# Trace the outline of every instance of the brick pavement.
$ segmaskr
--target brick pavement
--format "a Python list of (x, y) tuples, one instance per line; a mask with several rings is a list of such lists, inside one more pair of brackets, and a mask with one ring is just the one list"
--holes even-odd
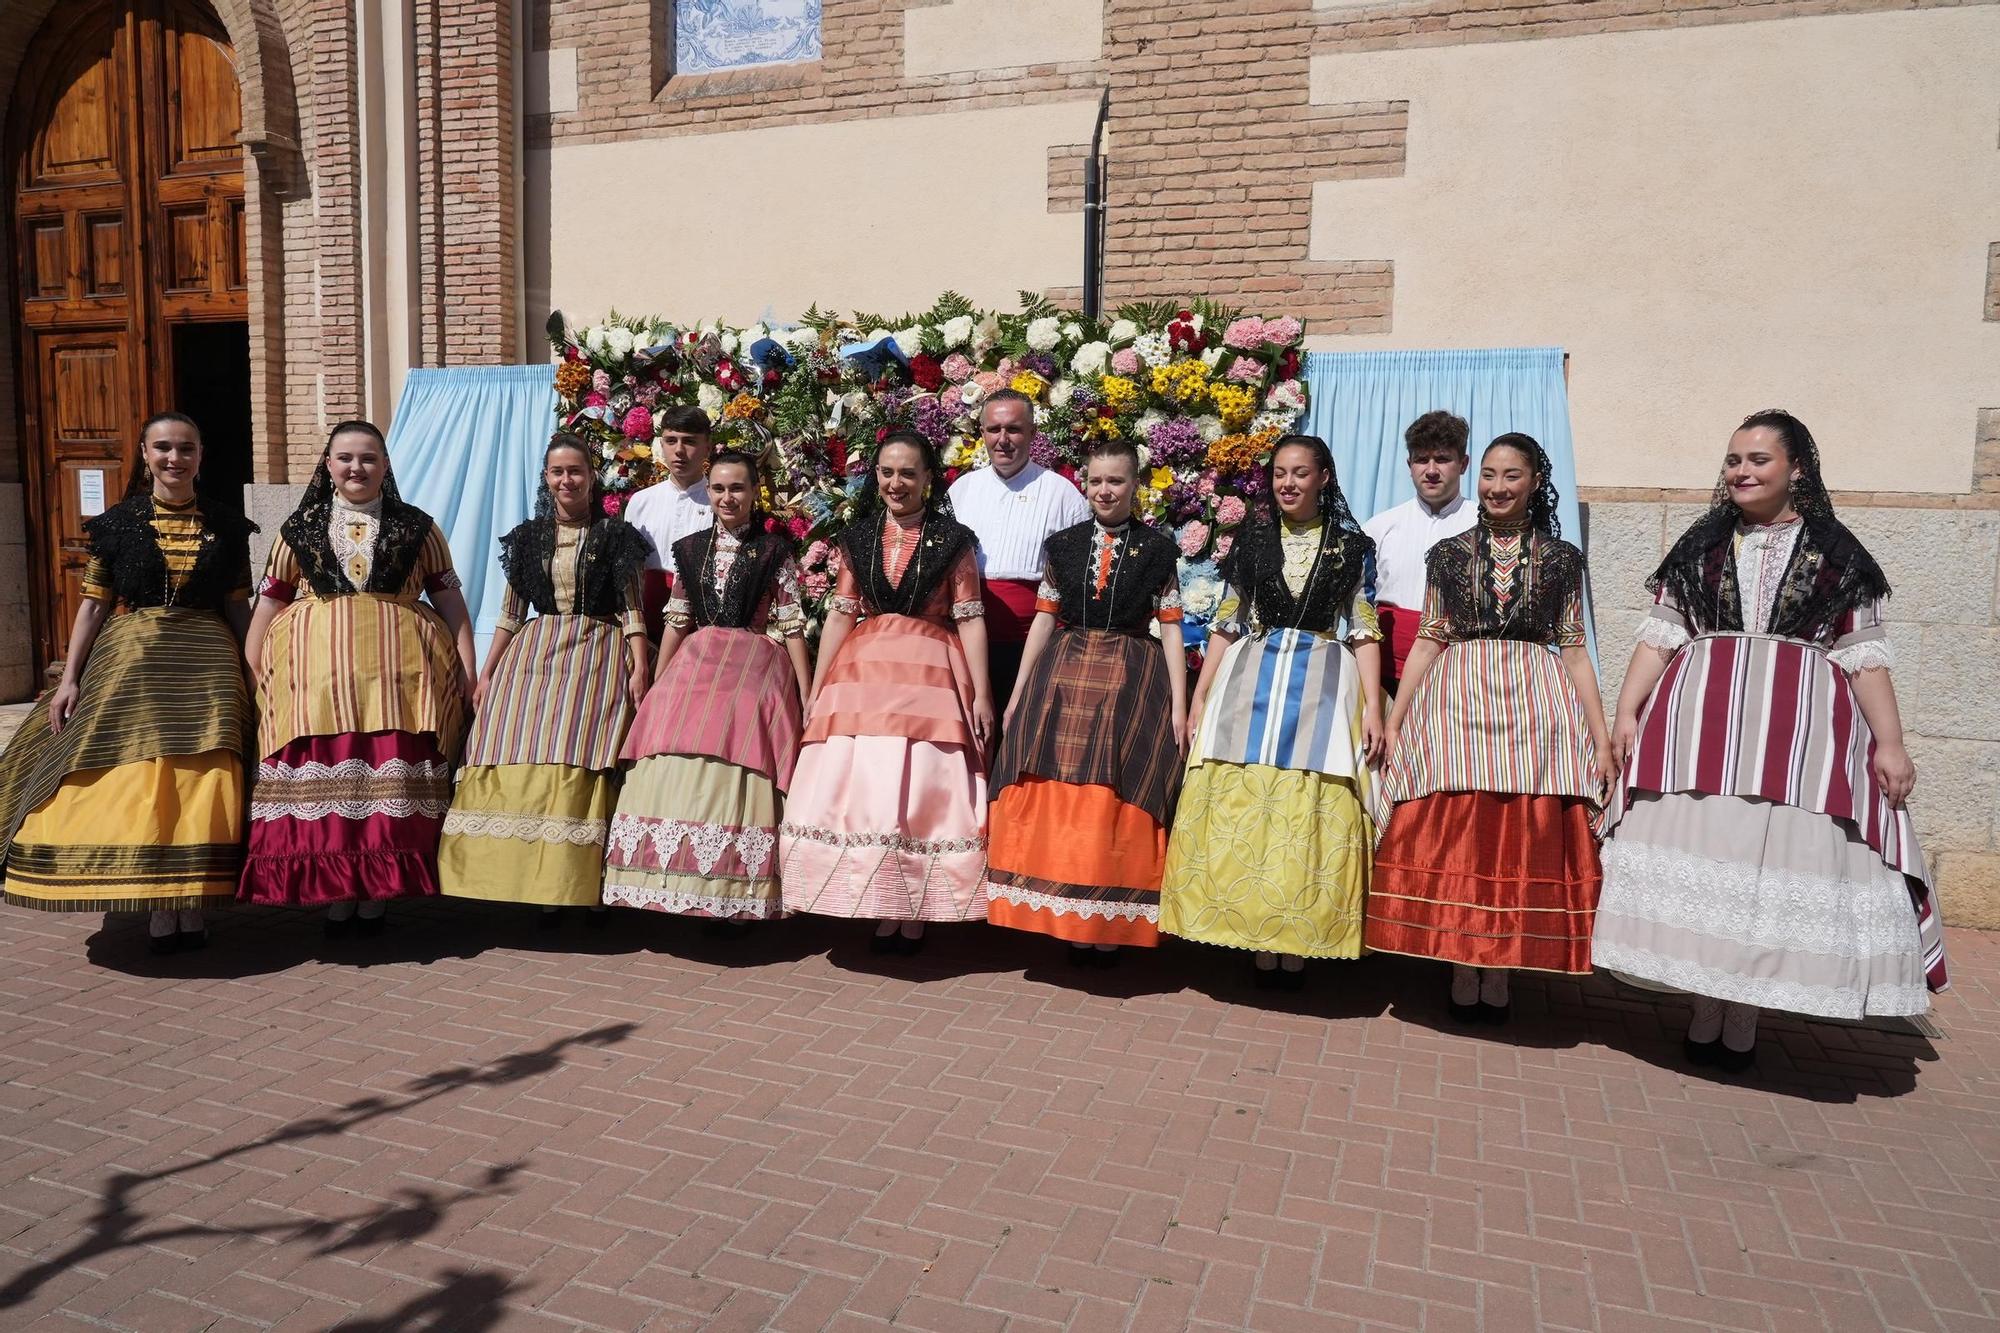
[(2000, 936), (1954, 935), (1958, 987), (1938, 1008), (1935, 1036), (1783, 1020), (1768, 1024), (1760, 1072), (1734, 1080), (1684, 1069), (1677, 1053), (1681, 1013), (1596, 981), (1522, 980), (1508, 1032), (1451, 1030), (1435, 969), (1391, 958), (1317, 968), (1311, 992), (1274, 998), (1243, 985), (1241, 956), (1174, 944), (1113, 973), (1071, 972), (1050, 943), (973, 927), (941, 931), (922, 957), (877, 959), (848, 924), (784, 922), (742, 942), (705, 939), (692, 923), (622, 914), (612, 930), (536, 933), (521, 911), (438, 903), (409, 910), (384, 940), (328, 947), (300, 917), (246, 912), (221, 916), (206, 954), (152, 960), (136, 922), (0, 913), (0, 1327), (183, 1329), (988, 1329), (2000, 1329)]

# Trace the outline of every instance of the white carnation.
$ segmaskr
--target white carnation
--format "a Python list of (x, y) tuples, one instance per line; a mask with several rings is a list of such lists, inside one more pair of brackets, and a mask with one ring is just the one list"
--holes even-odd
[(737, 352), (739, 345), (739, 339), (736, 333), (724, 330), (720, 337), (720, 346), (722, 353), (726, 356), (732, 356)]
[(1219, 416), (1208, 414), (1196, 419), (1197, 428), (1204, 442), (1211, 444), (1222, 437), (1224, 430), (1223, 424)]
[(948, 320), (941, 326), (940, 331), (946, 351), (955, 350), (965, 345), (972, 337), (974, 325), (970, 315), (962, 315)]
[(1049, 400), (1051, 407), (1064, 408), (1070, 404), (1076, 387), (1074, 381), (1067, 379), (1056, 380), (1049, 390)]
[(581, 342), (585, 349), (595, 356), (602, 357), (605, 353), (606, 346), (605, 337), (605, 330), (601, 327), (592, 327), (584, 331), (581, 337)]
[(1086, 377), (1102, 375), (1106, 370), (1110, 354), (1110, 346), (1104, 342), (1092, 342), (1085, 344), (1076, 351), (1071, 360), (1071, 369), (1077, 375)]
[(1138, 456), (1137, 465), (1137, 471), (1142, 474), (1149, 470), (1151, 466), (1151, 451), (1149, 446), (1143, 443), (1134, 445)]
[(988, 313), (975, 326), (972, 336), (972, 349), (975, 355), (981, 355), (998, 343), (1001, 332), (1000, 320), (996, 314)]
[(1161, 367), (1168, 364), (1172, 356), (1170, 344), (1165, 334), (1156, 332), (1143, 335), (1135, 340), (1133, 347), (1140, 360), (1148, 367)]
[(1053, 349), (1060, 341), (1060, 323), (1055, 317), (1045, 317), (1030, 321), (1025, 332), (1025, 341), (1030, 350), (1045, 352)]
[(721, 389), (712, 383), (704, 382), (699, 385), (697, 392), (698, 405), (712, 417), (719, 413), (727, 403), (727, 397)]
[(1138, 327), (1133, 321), (1120, 318), (1112, 324), (1107, 335), (1109, 342), (1115, 346), (1129, 343), (1138, 336)]
[(898, 348), (906, 359), (923, 351), (923, 325), (913, 325), (895, 332), (893, 336)]

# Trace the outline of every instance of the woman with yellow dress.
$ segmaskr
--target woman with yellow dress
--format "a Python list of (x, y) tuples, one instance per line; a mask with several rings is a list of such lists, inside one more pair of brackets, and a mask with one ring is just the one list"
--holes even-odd
[(444, 895), (541, 905), (543, 925), (554, 925), (563, 906), (600, 909), (590, 920), (601, 923), (605, 841), (618, 787), (618, 754), (634, 712), (647, 688), (650, 648), (645, 635), (640, 578), (651, 545), (639, 530), (604, 511), (589, 450), (574, 436), (558, 433), (546, 450), (536, 514), (501, 538), (501, 564), (508, 583), (502, 613), (475, 692), (476, 712), (440, 846), (440, 879)]
[(474, 655), (470, 621), (446, 541), (429, 515), (400, 499), (380, 430), (355, 420), (337, 425), (298, 509), (286, 520), (271, 551), (245, 648), (257, 684), (259, 767), (253, 791), (249, 848), (238, 899), (258, 904), (328, 908), (328, 935), (381, 931), (389, 899), (438, 894), (437, 847), (451, 792), (450, 768), (464, 735)]
[(197, 423), (178, 413), (161, 413), (145, 422), (132, 486), (123, 502), (84, 523), (91, 550), (60, 681), (23, 723), (0, 761), (0, 869), (7, 903), (53, 911), (147, 911), (153, 952), (202, 947), (208, 940), (202, 905), (232, 896), (243, 857), (244, 757), (251, 717), (239, 646), (248, 621), (250, 522), (227, 507), (195, 495), (203, 450)]
[(1350, 513), (1324, 441), (1296, 434), (1280, 440), (1265, 467), (1274, 513), (1242, 529), (1222, 565), (1226, 585), (1191, 708), (1190, 764), (1169, 849), (1161, 905), (1161, 931), (1192, 940), (1253, 951), (1257, 984), (1290, 988), (1302, 985), (1306, 958), (1358, 958), (1377, 820), (1370, 765), (1382, 745), (1380, 633), (1372, 600), (1373, 545)]

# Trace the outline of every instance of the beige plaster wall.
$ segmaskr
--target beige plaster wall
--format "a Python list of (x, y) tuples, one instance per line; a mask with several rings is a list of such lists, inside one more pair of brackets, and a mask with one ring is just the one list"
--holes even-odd
[(1079, 218), (1047, 212), (1047, 149), (1088, 138), (1095, 103), (1080, 101), (550, 148), (527, 152), (527, 305), (537, 312), (559, 307), (577, 318), (595, 319), (610, 309), (684, 320), (794, 318), (812, 302), (892, 314), (927, 306), (943, 289), (957, 289), (977, 302), (1012, 308), (1018, 290), (1078, 284), (1082, 265)]
[(1987, 246), (2000, 235), (2000, 8), (1980, 6), (1314, 57), (1311, 79), (1315, 103), (1409, 101), (1408, 170), (1400, 177), (1318, 183), (1314, 192), (1312, 258), (1394, 261), (1393, 332), (1313, 340), (1321, 348), (1562, 344), (1572, 353), (1571, 399), (1582, 483), (1603, 486), (1705, 486), (1732, 421), (1761, 406), (1786, 405), (1810, 422), (1827, 453), (1829, 482), (1848, 489), (1961, 492), (1969, 488), (1978, 408), (2000, 404), (2000, 324), (1982, 321)]
[(912, 76), (1017, 68), (1031, 65), (1092, 61), (1101, 55), (1104, 10), (1101, 0), (949, 0), (945, 3), (908, 7), (904, 14), (905, 74)]

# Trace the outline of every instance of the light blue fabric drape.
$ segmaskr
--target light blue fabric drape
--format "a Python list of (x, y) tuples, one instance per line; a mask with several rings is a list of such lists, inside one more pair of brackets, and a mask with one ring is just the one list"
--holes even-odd
[(410, 370), (389, 431), (389, 452), (403, 498), (429, 512), (447, 537), (473, 620), (478, 650), (482, 661), (502, 607), (505, 585), (498, 568), (498, 538), (531, 514), (542, 456), (555, 425), (553, 365)]
[(1521, 430), (1540, 442), (1551, 459), (1563, 537), (1581, 546), (1581, 527), (1576, 495), (1575, 456), (1567, 405), (1563, 350), (1556, 348), (1419, 351), (1308, 352), (1304, 371), (1311, 403), (1303, 429), (1325, 440), (1333, 453), (1341, 486), (1355, 515), (1362, 520), (1413, 497), (1402, 434), (1409, 423), (1430, 409), (1446, 409), (1469, 421), (1472, 462), (1463, 485), (1467, 497), (1475, 496), (1478, 459), (1484, 445), (1500, 434)]

